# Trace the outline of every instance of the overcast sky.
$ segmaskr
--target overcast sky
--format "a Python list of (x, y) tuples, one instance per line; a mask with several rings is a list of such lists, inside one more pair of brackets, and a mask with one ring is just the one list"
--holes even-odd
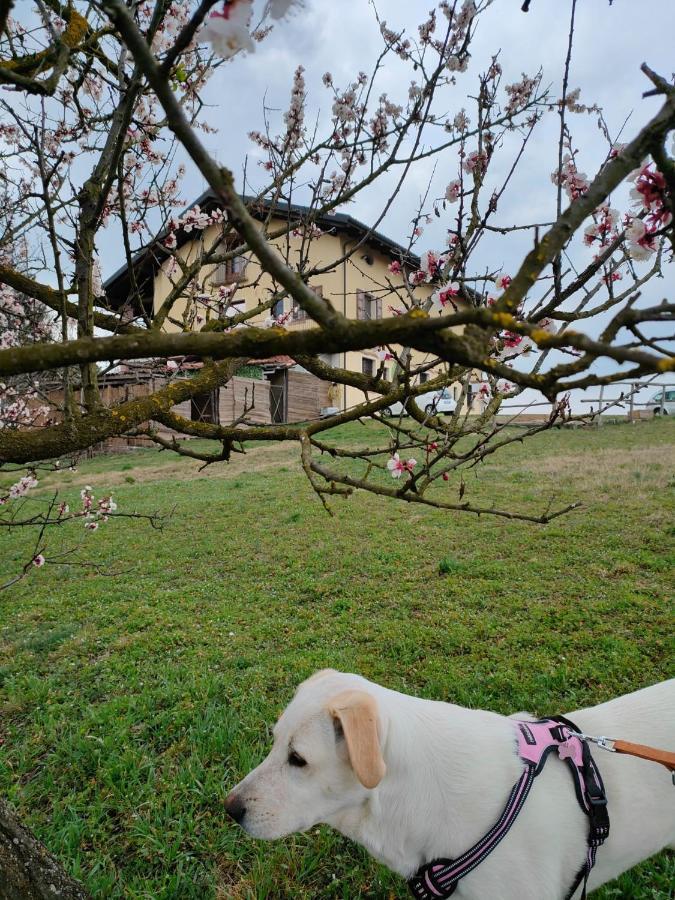
[[(330, 112), (331, 96), (320, 81), (324, 72), (331, 71), (337, 85), (344, 85), (361, 70), (368, 72), (381, 42), (372, 4), (366, 0), (307, 0), (304, 11), (278, 26), (253, 54), (229, 61), (210, 80), (204, 99), (213, 106), (207, 118), (219, 131), (205, 139), (220, 162), (240, 174), (247, 153), (253, 180), (262, 185), (261, 176), (256, 176), (255, 153), (246, 134), (263, 126), (263, 103), (280, 115), (287, 107), (294, 70), (300, 62), (307, 69), (308, 118)], [(601, 105), (612, 136), (618, 133), (628, 118), (622, 137), (627, 141), (656, 112), (661, 99), (641, 97), (651, 85), (639, 70), (643, 61), (668, 78), (675, 69), (675, 0), (613, 0), (578, 0), (570, 88), (580, 87), (582, 102)], [(443, 108), (452, 114), (465, 106), (471, 116), (471, 103), (466, 94), (474, 92), (476, 75), (485, 69), (491, 56), (499, 50), (505, 84), (519, 80), (522, 72), (532, 75), (541, 67), (554, 97), (559, 96), (568, 33), (570, 5), (569, 0), (532, 0), (529, 14), (520, 12), (521, 0), (497, 0), (481, 17), (469, 70), (457, 87), (442, 94)], [(503, 224), (550, 220), (555, 210), (555, 189), (549, 178), (557, 160), (557, 119), (553, 116), (540, 128), (528, 149), (512, 187), (495, 220)], [(432, 163), (424, 163), (413, 172), (379, 230), (404, 243), (410, 232), (410, 222), (432, 173)], [(605, 157), (608, 148), (598, 129), (596, 115), (578, 115), (570, 118), (576, 145), (580, 148), (579, 165), (591, 177)], [(514, 271), (532, 239), (525, 234), (485, 241), (478, 261), (493, 270), (502, 265), (506, 272)], [(416, 26), (433, 4), (408, 0), (379, 0), (378, 11), (391, 28), (416, 35)], [(409, 68), (395, 59), (384, 70), (382, 84), (393, 101), (405, 99), (411, 76)], [(382, 187), (366, 191), (343, 210), (369, 224), (381, 212)], [(439, 196), (457, 171), (457, 154), (453, 149), (438, 159), (433, 196)], [(446, 227), (442, 220), (433, 221), (415, 248), (419, 251), (443, 248)], [(644, 297), (660, 300), (675, 279), (671, 265), (664, 281), (653, 283)], [(186, 199), (192, 199), (206, 187), (200, 174), (190, 169), (185, 184)], [(490, 175), (496, 179), (510, 164), (515, 145), (497, 156)]]
[[(359, 70), (369, 71), (381, 44), (372, 4), (366, 0), (306, 0), (305, 11), (282, 24), (249, 56), (236, 58), (215, 73), (206, 92), (206, 100), (213, 104), (212, 121), (221, 131), (206, 140), (222, 162), (237, 171), (251, 146), (245, 136), (250, 130), (262, 128), (262, 103), (282, 111), (287, 108), (293, 72), (299, 63), (305, 65), (309, 113), (330, 110), (330, 95), (320, 82), (323, 73), (330, 70), (339, 86), (352, 79)], [(657, 98), (642, 100), (642, 92), (652, 86), (638, 69), (643, 60), (668, 77), (675, 68), (675, 2), (671, 0), (615, 0), (610, 8), (607, 0), (578, 0), (575, 47), (570, 86), (581, 88), (582, 100), (602, 106), (611, 131), (617, 133), (627, 116), (632, 116), (624, 135), (628, 138), (656, 111), (661, 101)], [(520, 12), (521, 0), (497, 0), (481, 16), (469, 71), (458, 88), (442, 95), (449, 112), (471, 107), (465, 93), (475, 91), (477, 73), (484, 70), (492, 54), (500, 50), (505, 84), (517, 81), (523, 71), (533, 75), (541, 66), (545, 82), (558, 95), (567, 43), (570, 3), (566, 0), (533, 0), (529, 14)], [(531, 221), (534, 216), (552, 214), (556, 196), (549, 177), (557, 159), (557, 119), (551, 116), (551, 128), (541, 128), (522, 166), (521, 190), (513, 192), (513, 204), (503, 211), (506, 218), (519, 214), (522, 221)], [(404, 240), (418, 197), (430, 174), (430, 163), (416, 171), (385, 223), (384, 229), (392, 238)], [(416, 26), (433, 4), (427, 0), (378, 0), (378, 11), (392, 29), (416, 36)], [(581, 153), (580, 162), (590, 176), (604, 157), (607, 148), (598, 135), (596, 117), (578, 116), (571, 120)], [(410, 80), (410, 68), (395, 59), (385, 67), (383, 84), (392, 99), (405, 98)], [(348, 211), (368, 222), (379, 210), (380, 190), (360, 195)], [(456, 155), (450, 151), (439, 163), (439, 183), (445, 184), (455, 176)], [(425, 235), (430, 244), (444, 240), (442, 223)], [(198, 175), (193, 183), (197, 194), (205, 185)]]

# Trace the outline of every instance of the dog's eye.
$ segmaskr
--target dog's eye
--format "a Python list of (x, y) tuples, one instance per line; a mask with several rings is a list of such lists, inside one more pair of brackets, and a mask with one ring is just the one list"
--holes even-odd
[(289, 765), (297, 767), (303, 767), (307, 765), (307, 761), (303, 758), (296, 752), (292, 749), (289, 753), (288, 760)]

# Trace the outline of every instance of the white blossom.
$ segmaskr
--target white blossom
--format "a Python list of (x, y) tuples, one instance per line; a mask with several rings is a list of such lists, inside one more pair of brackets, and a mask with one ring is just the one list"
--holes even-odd
[(212, 12), (202, 31), (202, 37), (212, 45), (213, 52), (227, 60), (239, 51), (254, 52), (255, 46), (249, 30), (249, 25), (252, 14), (252, 0), (235, 0), (223, 6), (222, 12)]

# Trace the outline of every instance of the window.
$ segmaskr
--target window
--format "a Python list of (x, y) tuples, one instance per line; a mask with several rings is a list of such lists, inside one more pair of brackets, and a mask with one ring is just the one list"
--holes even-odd
[[(237, 256), (215, 266), (214, 270), (211, 276), (211, 283), (216, 286), (223, 285), (228, 285), (245, 279), (245, 274), (248, 261), (246, 257), (242, 256)], [(218, 248), (220, 252), (227, 252), (227, 247)]]
[(362, 373), (370, 377), (374, 376), (374, 360), (370, 358), (366, 357), (362, 357)]
[(420, 384), (424, 384), (429, 380), (429, 376), (428, 373), (420, 373)]
[[(311, 318), (303, 308), (298, 304), (297, 300), (293, 299), (292, 312), (292, 321), (303, 321)], [(312, 286), (311, 289), (319, 298), (323, 299), (323, 286)]]
[(361, 320), (382, 319), (382, 300), (369, 293), (359, 290), (357, 293), (357, 319)]

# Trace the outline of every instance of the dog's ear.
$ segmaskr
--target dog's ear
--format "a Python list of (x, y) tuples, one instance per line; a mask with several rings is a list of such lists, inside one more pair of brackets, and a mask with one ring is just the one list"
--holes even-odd
[(351, 765), (360, 782), (367, 788), (371, 789), (377, 786), (385, 774), (386, 768), (381, 751), (378, 730), (378, 712), (376, 700), (365, 691), (351, 690), (340, 693), (329, 702), (328, 707), (329, 712), (340, 725), (346, 741)]

